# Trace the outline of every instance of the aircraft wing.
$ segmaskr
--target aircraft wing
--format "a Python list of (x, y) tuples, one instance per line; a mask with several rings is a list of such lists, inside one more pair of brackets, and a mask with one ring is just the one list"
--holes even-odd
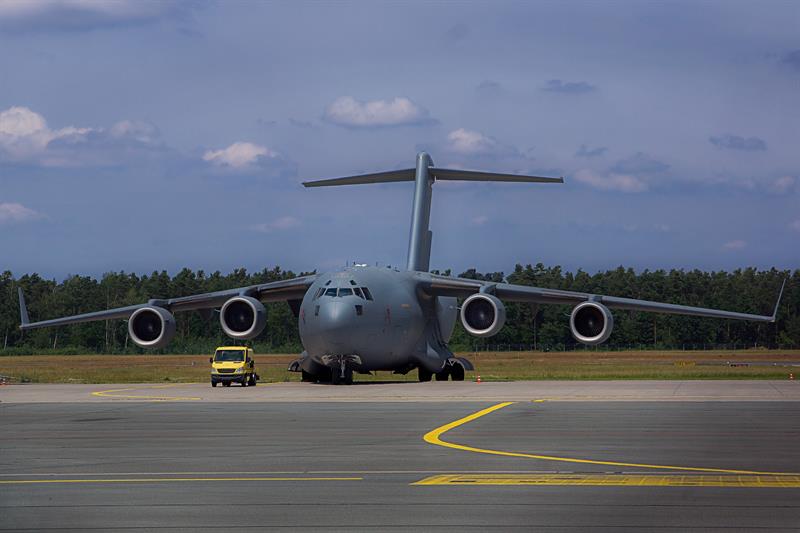
[(772, 315), (760, 315), (650, 301), (561, 290), (476, 280), (419, 273), (423, 289), (431, 295), (465, 297), (478, 292), (493, 294), (502, 300), (540, 304), (552, 304), (575, 305), (589, 300), (600, 303), (611, 309), (616, 309), (669, 314), (688, 315), (765, 322), (774, 322), (785, 284), (785, 279)]
[(55, 326), (113, 319), (126, 319), (135, 311), (143, 307), (155, 306), (164, 308), (172, 312), (210, 309), (221, 306), (229, 298), (240, 295), (253, 297), (265, 302), (276, 301), (286, 301), (302, 299), (309, 286), (313, 283), (317, 275), (312, 275), (262, 284), (170, 299), (152, 299), (145, 303), (36, 322), (30, 322), (28, 316), (27, 309), (21, 287), (19, 291), (21, 322), (20, 329), (24, 330)]

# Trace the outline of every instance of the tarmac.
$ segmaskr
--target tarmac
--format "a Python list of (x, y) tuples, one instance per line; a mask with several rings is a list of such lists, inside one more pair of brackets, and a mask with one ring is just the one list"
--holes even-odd
[(424, 531), (502, 530), (573, 531), (799, 530), (800, 522), (800, 382), (763, 381), (432, 383), (389, 383), (337, 387), (296, 383), (211, 389), (207, 384), (169, 385), (13, 385), (0, 388), (0, 531), (103, 531), (294, 530), (298, 529)]
[(800, 374), (797, 381), (783, 380), (674, 380), (532, 381), (500, 382), (357, 382), (351, 386), (336, 386), (295, 382), (261, 384), (255, 388), (236, 386), (213, 388), (207, 383), (122, 384), (63, 384), (0, 386), (0, 403), (22, 403), (130, 401), (140, 401), (251, 402), (449, 402), (480, 401), (530, 401), (536, 399), (587, 401), (643, 401), (800, 401)]

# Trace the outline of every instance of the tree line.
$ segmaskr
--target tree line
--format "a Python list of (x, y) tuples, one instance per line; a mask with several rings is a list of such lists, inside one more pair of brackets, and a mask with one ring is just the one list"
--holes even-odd
[[(777, 322), (772, 324), (622, 311), (614, 312), (614, 331), (606, 347), (671, 348), (725, 345), (743, 347), (800, 347), (800, 269), (792, 271), (747, 269), (724, 272), (661, 270), (636, 272), (622, 267), (593, 274), (584, 271), (566, 272), (559, 266), (540, 265), (517, 265), (512, 273), (465, 271), (459, 277), (635, 298), (761, 314), (770, 314), (783, 279), (788, 279)], [(151, 298), (169, 298), (269, 282), (304, 275), (276, 267), (252, 273), (240, 268), (228, 274), (183, 269), (172, 277), (165, 271), (144, 275), (122, 272), (105, 273), (99, 280), (88, 276), (72, 275), (60, 282), (29, 273), (16, 279), (9, 270), (0, 274), (0, 354), (55, 353), (138, 353), (143, 352), (128, 339), (126, 321), (114, 320), (20, 332), (17, 287), (23, 287), (31, 320), (40, 320), (145, 302)], [(450, 343), (453, 350), (471, 350), (494, 345), (523, 346), (546, 350), (572, 349), (576, 344), (569, 331), (569, 307), (549, 305), (536, 306), (508, 302), (506, 326), (490, 340), (473, 338), (458, 324)], [(216, 314), (208, 321), (196, 312), (176, 313), (177, 334), (164, 353), (207, 353), (217, 345), (232, 342), (222, 333)], [(298, 352), (302, 349), (297, 330), (297, 320), (286, 303), (267, 303), (268, 326), (252, 343), (257, 352)]]

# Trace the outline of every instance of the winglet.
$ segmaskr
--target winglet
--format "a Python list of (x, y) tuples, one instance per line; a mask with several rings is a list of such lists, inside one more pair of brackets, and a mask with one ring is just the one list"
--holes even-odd
[(786, 282), (788, 278), (784, 278), (784, 280), (775, 306), (774, 311), (772, 315), (771, 322), (773, 323), (776, 321), (778, 310), (780, 303), (784, 290)]
[(25, 326), (29, 324), (29, 317), (26, 305), (22, 288), (18, 287), (19, 304), (21, 319), (21, 330)]

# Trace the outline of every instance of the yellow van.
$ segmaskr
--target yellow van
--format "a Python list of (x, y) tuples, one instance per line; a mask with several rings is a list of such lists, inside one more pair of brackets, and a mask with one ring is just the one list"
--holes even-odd
[(212, 387), (216, 387), (217, 383), (222, 383), (223, 386), (229, 386), (233, 382), (239, 383), (243, 386), (255, 386), (259, 377), (256, 373), (254, 365), (253, 352), (252, 348), (241, 346), (223, 346), (217, 348), (214, 356), (210, 358), (211, 367), (211, 383)]

